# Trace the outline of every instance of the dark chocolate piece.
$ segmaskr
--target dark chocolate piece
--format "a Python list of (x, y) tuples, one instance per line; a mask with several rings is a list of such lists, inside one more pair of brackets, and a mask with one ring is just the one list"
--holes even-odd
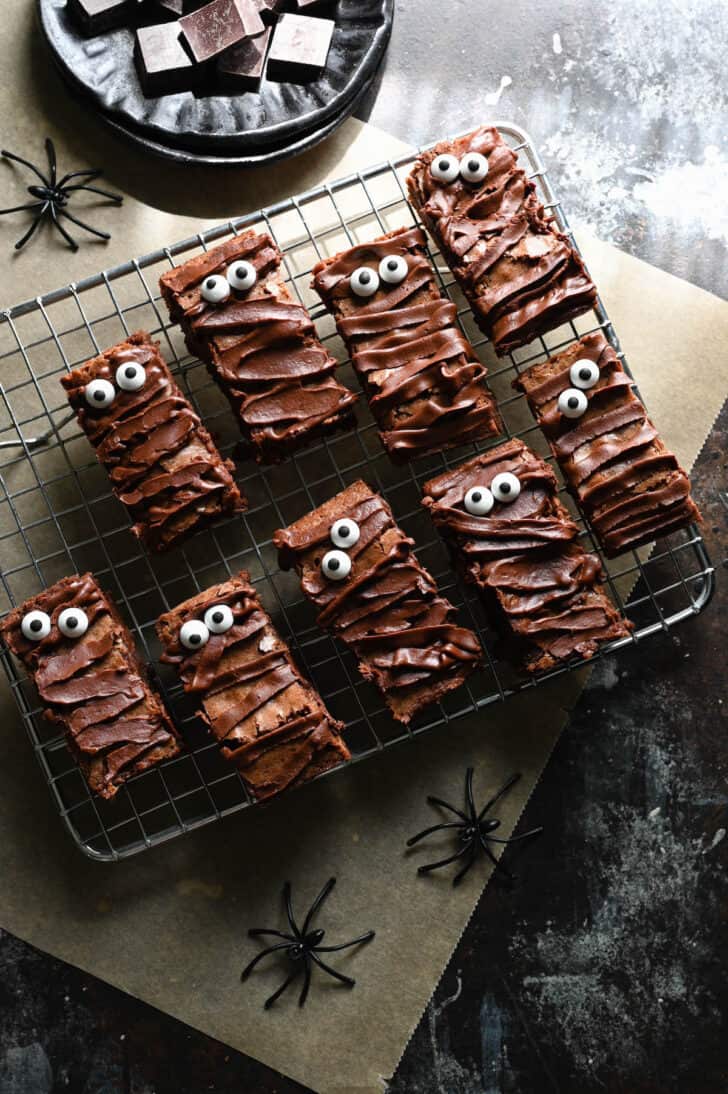
[(280, 16), (276, 24), (268, 56), (267, 75), (272, 80), (291, 82), (303, 82), (317, 78), (325, 67), (335, 27), (334, 20), (285, 13)]
[(264, 22), (270, 23), (274, 23), (278, 15), (284, 8), (286, 0), (250, 0), (260, 15)]
[(535, 186), (517, 165), (517, 156), (493, 127), (483, 127), (454, 141), (445, 141), (419, 156), (407, 181), (410, 196), (469, 302), (479, 327), (492, 339), (496, 353), (503, 355), (592, 308), (597, 292), (570, 240), (553, 227), (535, 193)]
[(351, 758), (339, 734), (344, 727), (329, 715), (319, 695), (297, 668), (286, 645), (262, 607), (246, 571), (226, 582), (194, 596), (160, 618), (156, 628), (163, 647), (162, 661), (176, 665), (185, 691), (199, 696), (203, 718), (220, 744), (224, 756), (236, 764), (249, 789), (257, 799), (265, 799), (287, 788), (298, 785)]
[(432, 576), (422, 567), (412, 551), (413, 541), (397, 526), (387, 502), (359, 480), (321, 506), (287, 528), (276, 531), (273, 538), (283, 570), (294, 566), (300, 576), (303, 591), (318, 609), (318, 623), (343, 641), (356, 656), (360, 673), (379, 688), (394, 718), (406, 724), (423, 708), (460, 686), (481, 661), (481, 650), (475, 633), (457, 624), (455, 608), (439, 592)]
[(107, 470), (116, 496), (126, 505), (133, 521), (132, 531), (153, 551), (163, 551), (219, 518), (247, 507), (231, 474), (234, 465), (222, 459), (208, 431), (175, 382), (154, 341), (140, 331), (60, 379), (81, 426), (95, 448), (97, 456)]
[[(194, 258), (160, 277), (160, 288), (173, 320), (182, 326), (190, 352), (205, 362), (236, 413), (247, 445), (258, 462), (277, 462), (312, 441), (352, 422), (351, 408), (357, 397), (335, 379), (336, 361), (320, 342), (306, 309), (292, 298), (280, 272), (281, 254), (269, 235), (250, 231)], [(248, 263), (254, 270), (255, 279), (250, 288), (234, 289), (234, 272)], [(204, 298), (218, 295), (222, 297), (217, 303)]]
[(65, 578), (10, 613), (0, 624), (0, 637), (25, 666), (45, 706), (44, 716), (61, 728), (91, 790), (106, 799), (113, 797), (127, 780), (180, 752), (180, 743), (172, 723), (157, 693), (149, 686), (144, 669), (136, 653), (132, 637), (114, 605), (97, 584), (92, 574)]
[[(440, 295), (433, 269), (427, 257), (424, 232), (417, 228), (403, 228), (319, 263), (314, 269), (313, 285), (337, 321), (337, 327), (346, 344), (380, 430), (381, 439), (389, 455), (401, 461), (423, 453), (436, 452), (498, 434), (502, 429), (496, 408), (485, 382), (486, 370), (458, 326), (456, 305)], [(367, 279), (363, 287), (357, 283), (360, 277)]]
[(256, 8), (250, 0), (214, 0), (199, 9), (181, 17), (180, 24), (186, 43), (195, 61), (204, 62), (219, 55), (227, 49), (245, 38), (262, 33), (264, 26)]
[(601, 331), (587, 336), (545, 362), (533, 366), (516, 379), (513, 386), (524, 392), (538, 423), (546, 435), (571, 492), (582, 507), (609, 558), (702, 519), (691, 496), (688, 476), (661, 440), (618, 357)]
[(217, 62), (217, 71), (223, 85), (229, 85), (233, 88), (252, 89), (258, 86), (264, 70), (266, 54), (272, 31), (272, 27), (267, 27), (263, 33), (246, 39), (222, 53)]
[(82, 32), (88, 36), (97, 35), (126, 24), (136, 8), (136, 0), (68, 0), (68, 10), (71, 17)]
[(182, 44), (179, 21), (140, 27), (136, 30), (135, 44), (135, 58), (140, 79), (145, 94), (149, 96), (158, 96), (188, 89), (193, 85), (198, 71)]
[(557, 481), (551, 468), (519, 440), (510, 440), (425, 483), (423, 501), (440, 533), (449, 541), (467, 580), (476, 586), (489, 606), (499, 608), (499, 617), (519, 641), (529, 673), (551, 669), (575, 657), (592, 658), (602, 643), (627, 636), (633, 627), (617, 612), (600, 583), (604, 576), (598, 556), (586, 553), (579, 542), (579, 530), (557, 495)]

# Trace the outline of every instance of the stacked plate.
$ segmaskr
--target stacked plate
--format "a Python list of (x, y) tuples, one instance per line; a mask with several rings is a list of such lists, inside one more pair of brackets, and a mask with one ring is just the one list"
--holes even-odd
[(386, 50), (393, 22), (394, 0), (337, 0), (330, 13), (336, 25), (325, 71), (319, 79), (305, 84), (281, 83), (262, 79), (259, 89), (236, 94), (202, 94), (189, 91), (148, 99), (140, 87), (133, 56), (134, 29), (121, 28), (90, 38), (82, 36), (68, 15), (66, 0), (36, 0), (40, 24), (55, 61), (70, 88), (120, 134), (156, 154), (175, 161), (240, 166), (254, 166), (286, 158), (314, 146), (335, 130), (352, 112), (372, 82)]

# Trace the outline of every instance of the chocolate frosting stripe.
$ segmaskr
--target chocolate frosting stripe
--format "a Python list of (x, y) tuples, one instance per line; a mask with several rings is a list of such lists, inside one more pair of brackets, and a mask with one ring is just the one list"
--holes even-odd
[[(499, 356), (532, 341), (536, 337), (591, 308), (597, 298), (595, 288), (569, 239), (555, 229), (535, 194), (535, 187), (517, 165), (517, 157), (493, 127), (483, 127), (454, 141), (445, 141), (419, 156), (407, 181), (409, 194), (465, 294), (481, 329), (490, 337)], [(441, 165), (446, 163), (456, 174), (442, 173)], [(472, 178), (467, 175), (469, 162), (477, 168)]]
[[(557, 482), (551, 469), (519, 440), (511, 440), (426, 483), (424, 501), (438, 530), (447, 539), (468, 581), (477, 587), (511, 635), (518, 637), (527, 670), (534, 672), (549, 669), (570, 658), (592, 656), (603, 642), (628, 634), (632, 626), (618, 614), (601, 587), (602, 571), (598, 557), (585, 553), (579, 542), (577, 527), (557, 497)], [(478, 505), (489, 490), (492, 503), (481, 512)], [(504, 475), (509, 487), (508, 495), (498, 494)]]

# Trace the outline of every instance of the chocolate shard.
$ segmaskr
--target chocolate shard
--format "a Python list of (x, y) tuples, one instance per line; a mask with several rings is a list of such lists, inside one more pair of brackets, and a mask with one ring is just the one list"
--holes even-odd
[(272, 27), (267, 27), (262, 34), (246, 39), (222, 53), (217, 61), (217, 72), (223, 86), (228, 86), (232, 89), (253, 89), (257, 87), (262, 77), (265, 65), (266, 54), (272, 31)]
[(199, 75), (199, 68), (193, 62), (182, 44), (179, 21), (174, 21), (160, 24), (138, 27), (135, 37), (135, 60), (142, 88), (147, 96), (159, 96), (186, 90), (195, 85)]
[[(499, 434), (501, 428), (499, 416), (485, 381), (486, 370), (458, 325), (456, 305), (441, 296), (433, 268), (427, 256), (424, 233), (418, 228), (402, 228), (319, 263), (313, 270), (313, 285), (335, 318), (375, 417), (385, 449), (394, 460), (402, 461), (421, 454), (436, 452)], [(362, 275), (367, 283), (357, 284)]]
[(394, 718), (406, 724), (421, 710), (461, 685), (481, 662), (481, 649), (475, 633), (458, 625), (454, 606), (440, 594), (433, 577), (423, 568), (412, 551), (413, 541), (398, 527), (386, 501), (359, 480), (334, 497), (287, 528), (275, 531), (273, 539), (282, 569), (296, 568), (305, 595), (318, 609), (317, 622), (344, 643), (355, 654), (361, 675), (379, 688)]
[[(202, 714), (227, 759), (236, 764), (249, 790), (259, 801), (299, 784), (350, 759), (350, 754), (340, 735), (344, 727), (330, 716), (317, 692), (297, 668), (288, 648), (264, 610), (246, 571), (185, 601), (158, 619), (157, 632), (163, 649), (162, 660), (177, 667), (185, 691), (198, 697)], [(186, 637), (183, 628), (194, 621), (197, 625), (196, 646)]]
[(180, 740), (158, 694), (149, 686), (145, 671), (135, 651), (133, 639), (113, 603), (99, 587), (91, 573), (64, 578), (10, 613), (0, 624), (0, 638), (23, 663), (39, 692), (46, 717), (65, 732), (67, 741), (92, 791), (107, 799), (112, 798), (127, 780), (180, 752)]
[(212, 2), (180, 18), (180, 24), (184, 39), (195, 61), (201, 63), (216, 57), (232, 46), (246, 38), (263, 33), (264, 26), (257, 10), (251, 0), (212, 0)]
[(82, 32), (88, 36), (97, 35), (126, 24), (136, 7), (136, 0), (68, 0), (68, 11), (70, 16)]
[(267, 74), (271, 80), (290, 82), (306, 82), (317, 78), (325, 68), (335, 28), (334, 20), (294, 14), (283, 13), (276, 23), (268, 57)]

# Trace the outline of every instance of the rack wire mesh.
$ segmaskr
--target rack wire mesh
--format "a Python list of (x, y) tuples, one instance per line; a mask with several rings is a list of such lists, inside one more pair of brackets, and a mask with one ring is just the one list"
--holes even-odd
[[(238, 476), (251, 508), (159, 558), (146, 555), (131, 533), (124, 507), (114, 498), (104, 472), (68, 410), (59, 376), (137, 328), (159, 337), (167, 360), (225, 454), (232, 452), (239, 437), (227, 405), (202, 364), (187, 354), (180, 332), (170, 324), (156, 285), (162, 271), (226, 236), (251, 227), (266, 228), (279, 243), (293, 292), (311, 311), (322, 339), (342, 361), (340, 376), (354, 390), (359, 389), (332, 322), (309, 287), (310, 271), (318, 259), (418, 219), (407, 201), (404, 183), (415, 152), (333, 182), (0, 313), (0, 485), (0, 613), (70, 573), (91, 570), (116, 600), (144, 652), (188, 747), (181, 756), (135, 778), (109, 803), (91, 795), (64, 741), (43, 717), (36, 691), (16, 661), (4, 650), (1, 657), (24, 724), (64, 822), (80, 849), (95, 859), (116, 861), (251, 805), (240, 775), (223, 759), (170, 670), (159, 663), (154, 624), (159, 614), (191, 595), (241, 569), (249, 570), (266, 607), (335, 716), (346, 723), (346, 740), (356, 761), (568, 671), (565, 667), (527, 680), (498, 656), (496, 638), (477, 598), (453, 573), (447, 554), (420, 504), (422, 482), (487, 445), (471, 445), (396, 468), (385, 455), (363, 398), (358, 405), (358, 429), (312, 446), (277, 468), (238, 464)], [(302, 515), (360, 476), (386, 495), (400, 524), (415, 538), (417, 554), (459, 609), (462, 621), (477, 629), (487, 657), (482, 671), (406, 729), (392, 722), (375, 690), (358, 676), (352, 656), (315, 626), (312, 607), (303, 600), (296, 577), (280, 571), (272, 544), (272, 532)], [(713, 591), (713, 570), (696, 527), (667, 537), (652, 551), (631, 552), (605, 565), (611, 596), (634, 625), (633, 635), (605, 646), (600, 656), (668, 629), (705, 608)], [(521, 395), (514, 395), (510, 384), (516, 372), (593, 330), (602, 329), (624, 361), (613, 327), (600, 299), (592, 312), (503, 359), (497, 359), (435, 249), (430, 252), (443, 290), (457, 303), (460, 326), (482, 355), (510, 437), (519, 435), (549, 460), (548, 448)], [(505, 123), (498, 127), (537, 186), (544, 204), (564, 232), (571, 231), (537, 152), (523, 130)], [(564, 492), (588, 549), (599, 550), (588, 525)]]

